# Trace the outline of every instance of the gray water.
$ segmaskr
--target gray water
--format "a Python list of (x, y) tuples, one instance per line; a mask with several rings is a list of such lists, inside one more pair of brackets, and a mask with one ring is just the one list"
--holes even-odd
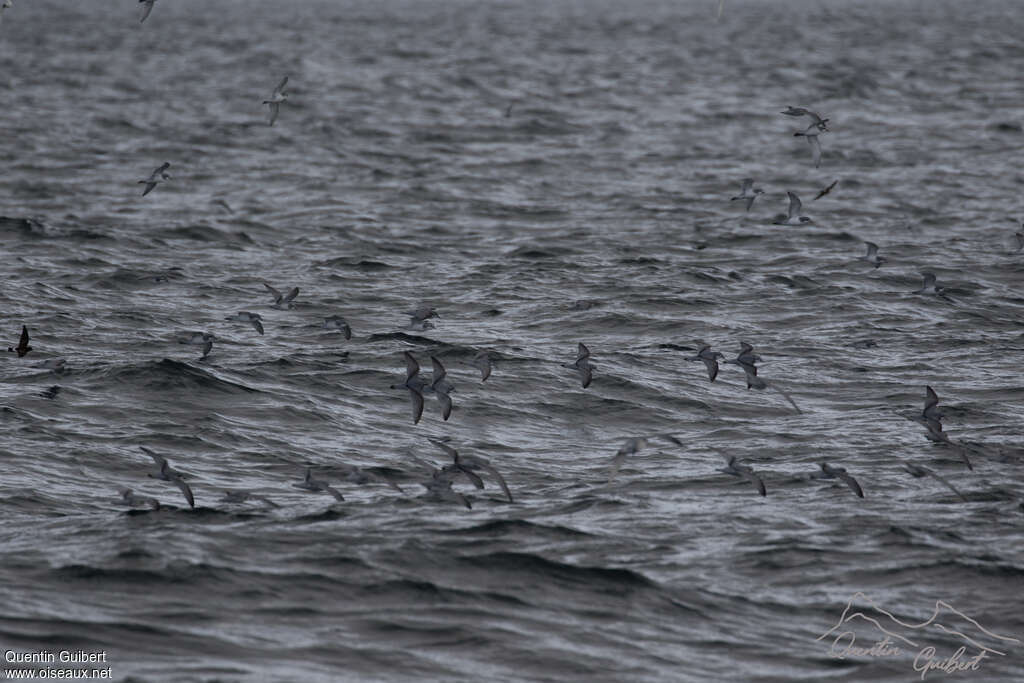
[[(0, 22), (2, 333), (10, 345), (27, 323), (34, 351), (1, 357), (0, 650), (105, 652), (115, 681), (505, 680), (656, 681), (920, 680), (911, 646), (898, 656), (832, 657), (826, 633), (856, 591), (905, 622), (925, 622), (940, 599), (1003, 638), (976, 670), (924, 679), (1007, 681), (1024, 679), (1022, 452), (1023, 257), (1009, 240), (1021, 228), (1024, 14), (1015, 2), (728, 1), (717, 23), (717, 2), (305, 2), (162, 0), (140, 27), (135, 2), (16, 2)], [(463, 454), (489, 458), (510, 483), (512, 504), (486, 474), (484, 490), (456, 481), (473, 508), (426, 497), (418, 458), (446, 464), (427, 437), (448, 438)], [(447, 365), (455, 409), (446, 423), (433, 396), (414, 426), (408, 393), (387, 388), (404, 378), (403, 350), (413, 352), (429, 379), (431, 354)], [(692, 356), (698, 339), (734, 358), (743, 339), (763, 358), (758, 375), (793, 397), (798, 414), (780, 392), (748, 390), (738, 367), (724, 364), (714, 384)], [(969, 447), (974, 472), (916, 423), (928, 384), (939, 393), (950, 440)], [(807, 106), (831, 118), (818, 170), (797, 131), (807, 123), (778, 114), (786, 105)], [(146, 477), (153, 464), (138, 445), (163, 453), (187, 476), (197, 503), (191, 511), (174, 485)], [(609, 461), (627, 437), (665, 433), (684, 444), (652, 439), (608, 482)], [(867, 494), (860, 500), (840, 483), (806, 479), (824, 461), (849, 469)], [(799, 194), (813, 225), (772, 226), (789, 190)], [(769, 495), (719, 471), (734, 454), (762, 475)], [(307, 466), (345, 495), (345, 502), (295, 488)], [(582, 340), (593, 352), (594, 382), (585, 390), (569, 364)], [(341, 464), (363, 466), (403, 488), (345, 483)], [(411, 331), (404, 312), (423, 302), (438, 307), (435, 330)], [(261, 102), (287, 74), (289, 98), (272, 128)], [(730, 199), (746, 176), (766, 190), (748, 213)], [(262, 284), (302, 289), (292, 310), (275, 310)], [(137, 182), (166, 160), (172, 177), (143, 199)], [(126, 509), (118, 488), (160, 498), (161, 510)], [(194, 330), (218, 336), (207, 359), (177, 338)], [(479, 350), (492, 349), (495, 369), (485, 384), (467, 363)], [(965, 503), (934, 478), (911, 478), (903, 462), (929, 467), (965, 494)], [(222, 502), (224, 490), (251, 489), (279, 505)], [(352, 324), (352, 340), (321, 329), (322, 318), (340, 313)], [(945, 296), (915, 294), (924, 269), (936, 272)], [(224, 318), (241, 310), (261, 313), (267, 334)], [(962, 640), (932, 629), (927, 638), (945, 658)], [(889, 260), (877, 271), (861, 260), (867, 239)], [(859, 626), (858, 647), (879, 639)], [(62, 374), (39, 363), (66, 358)]]

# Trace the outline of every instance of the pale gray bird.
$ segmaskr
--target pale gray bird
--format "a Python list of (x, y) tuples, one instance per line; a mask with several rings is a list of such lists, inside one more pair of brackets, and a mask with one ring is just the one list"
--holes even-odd
[(201, 345), (203, 350), (202, 353), (202, 358), (206, 358), (212, 350), (213, 342), (217, 339), (212, 333), (202, 332), (193, 332), (185, 339), (181, 340), (181, 343), (193, 345)]
[(592, 372), (593, 368), (590, 362), (590, 353), (588, 348), (581, 342), (578, 345), (578, 355), (576, 361), (572, 363), (563, 363), (562, 367), (573, 369), (579, 373), (583, 388), (587, 388), (592, 380)]
[(720, 469), (721, 472), (745, 479), (752, 483), (759, 492), (761, 496), (766, 496), (767, 492), (763, 481), (760, 476), (756, 474), (750, 466), (740, 464), (735, 456), (725, 456), (727, 462), (727, 466)]
[(147, 179), (138, 181), (138, 184), (143, 184), (146, 186), (141, 196), (145, 196), (155, 188), (160, 181), (171, 179), (171, 176), (165, 171), (170, 167), (170, 162), (165, 162), (152, 173)]
[(864, 494), (862, 489), (858, 482), (852, 476), (848, 474), (845, 468), (839, 467), (835, 467), (825, 462), (820, 462), (821, 471), (811, 474), (812, 478), (821, 479), (839, 479), (845, 483), (858, 497), (864, 498)]
[(275, 301), (272, 307), (279, 309), (285, 308), (292, 309), (294, 299), (296, 298), (300, 291), (298, 287), (295, 287), (285, 294), (264, 282), (263, 285), (273, 297)]
[(303, 481), (297, 484), (293, 484), (293, 487), (306, 490), (313, 492), (319, 492), (331, 494), (337, 501), (344, 501), (342, 494), (332, 487), (324, 480), (314, 479), (311, 466), (305, 469), (305, 476)]
[(887, 262), (886, 258), (878, 255), (878, 245), (869, 241), (864, 242), (867, 250), (865, 255), (857, 257), (859, 260), (863, 260), (873, 265), (875, 269), (879, 268), (883, 263)]
[(262, 319), (259, 314), (243, 311), (231, 316), (229, 316), (224, 319), (231, 321), (245, 322), (251, 324), (256, 331), (262, 336), (264, 333), (264, 329), (262, 323)]
[(813, 123), (808, 129), (802, 132), (796, 132), (793, 136), (800, 137), (805, 137), (808, 142), (812, 152), (812, 158), (815, 168), (820, 167), (822, 153), (819, 138), (819, 133), (826, 129), (817, 127)]
[(745, 199), (746, 201), (746, 210), (749, 211), (757, 196), (765, 193), (762, 189), (753, 187), (754, 180), (751, 178), (745, 178), (742, 181), (740, 194), (731, 198), (730, 201)]
[(280, 105), (288, 99), (287, 94), (283, 91), (288, 82), (288, 76), (285, 76), (272, 93), (271, 99), (263, 101), (263, 104), (269, 105), (270, 109), (270, 116), (268, 125), (273, 126), (279, 114)]
[(141, 450), (152, 458), (159, 468), (158, 473), (149, 473), (148, 477), (174, 483), (180, 490), (191, 508), (195, 507), (193, 494), (189, 486), (184, 480), (182, 473), (171, 468), (167, 459), (153, 451), (143, 446), (138, 446)]
[(156, 0), (139, 0), (139, 2), (142, 6), (140, 24), (144, 22), (151, 12), (155, 4)]
[(413, 356), (408, 351), (402, 352), (406, 362), (406, 369), (407, 373), (405, 381), (401, 384), (394, 384), (389, 387), (393, 389), (407, 389), (410, 393), (412, 404), (414, 424), (417, 424), (422, 415), (424, 405), (423, 392), (424, 388), (428, 386), (426, 382), (419, 376), (420, 366)]
[(407, 311), (405, 314), (410, 316), (410, 328), (422, 331), (427, 329), (431, 329), (435, 326), (427, 321), (431, 318), (440, 318), (434, 307), (425, 305), (421, 305), (411, 311)]
[(346, 340), (351, 340), (352, 332), (350, 326), (342, 316), (338, 315), (327, 317), (325, 317), (323, 324), (323, 328), (329, 330), (337, 330), (341, 332)]
[(792, 191), (787, 191), (787, 195), (789, 199), (788, 211), (787, 215), (777, 215), (773, 224), (778, 225), (800, 225), (808, 223), (813, 223), (812, 219), (806, 216), (801, 216), (802, 207), (802, 203), (798, 196)]
[(621, 468), (628, 456), (634, 455), (642, 449), (646, 447), (650, 439), (656, 438), (660, 438), (675, 444), (676, 445), (684, 445), (681, 441), (673, 435), (669, 434), (657, 434), (645, 437), (631, 437), (626, 440), (613, 457), (609, 465), (608, 482), (612, 480)]

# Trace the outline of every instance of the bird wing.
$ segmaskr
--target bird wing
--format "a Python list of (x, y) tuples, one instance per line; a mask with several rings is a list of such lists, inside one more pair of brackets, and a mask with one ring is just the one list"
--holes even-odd
[(283, 303), (289, 303), (296, 298), (300, 291), (298, 287), (295, 287), (287, 293), (283, 298)]
[(407, 371), (407, 381), (416, 376), (420, 370), (420, 366), (410, 352), (406, 351), (403, 354), (406, 361)]
[(920, 468), (925, 470), (926, 473), (936, 479), (947, 487), (957, 495), (963, 502), (968, 502), (965, 496), (948, 481), (943, 477), (931, 470)]
[(270, 117), (268, 125), (273, 126), (273, 125), (278, 117), (280, 108), (279, 103), (275, 102), (269, 102), (268, 104), (270, 108)]
[(935, 391), (930, 386), (926, 386), (926, 397), (923, 412), (923, 414), (927, 415), (931, 409), (936, 407), (939, 399)]
[(141, 16), (140, 20), (140, 24), (144, 22), (151, 12), (155, 3), (155, 0), (139, 0), (144, 5)]
[(786, 192), (789, 198), (788, 218), (792, 218), (798, 216), (802, 208), (802, 203), (796, 194), (791, 191)]
[(352, 335), (352, 331), (350, 327), (347, 322), (343, 322), (342, 327), (343, 333), (346, 340), (350, 340)]
[(756, 198), (756, 194), (747, 198), (746, 206), (746, 210), (749, 211), (751, 208)]
[(424, 406), (424, 402), (423, 395), (418, 391), (414, 389), (409, 389), (411, 396), (414, 421), (414, 424), (417, 424), (421, 418)]
[(282, 299), (282, 294), (276, 289), (265, 282), (264, 281), (263, 285), (271, 294), (275, 299), (276, 302), (280, 302)]
[(440, 361), (435, 357), (431, 355), (431, 359), (433, 371), (432, 384), (436, 385), (441, 380), (446, 376), (446, 370)]
[(29, 345), (29, 334), (27, 328), (27, 326), (23, 324), (23, 328), (20, 337), (18, 346), (19, 356), (24, 356)]
[(581, 342), (578, 345), (578, 354), (577, 361), (585, 358), (589, 358), (590, 354), (589, 350), (586, 345)]
[(285, 76), (274, 90), (272, 95), (276, 96), (282, 94), (284, 89), (288, 82), (288, 76)]
[(753, 183), (753, 178), (744, 178), (741, 183), (741, 195), (746, 195), (751, 188)]
[(492, 368), (489, 356), (484, 354), (477, 356), (474, 360), (474, 365), (481, 371), (481, 381), (484, 382), (490, 376)]
[(514, 501), (511, 493), (503, 476), (490, 464), (482, 461), (476, 461), (475, 464), (497, 480), (507, 498), (509, 503), (513, 503)]
[(328, 485), (323, 485), (322, 490), (328, 493), (333, 496), (336, 500), (340, 501), (344, 501), (343, 495), (338, 491), (332, 487)]
[(477, 489), (483, 489), (484, 485), (483, 480), (474, 472), (469, 468), (461, 464), (454, 466), (458, 471), (466, 476)]
[(191, 509), (195, 507), (193, 494), (190, 488), (180, 475), (173, 477), (173, 481), (183, 494)]
[(446, 443), (437, 439), (429, 438), (428, 440), (443, 451), (450, 457), (457, 460), (458, 454), (457, 450), (453, 448)]
[(437, 397), (441, 405), (441, 413), (444, 421), (448, 420), (452, 411), (452, 401), (449, 395), (445, 392), (441, 391), (437, 391)]
[[(142, 195), (143, 197), (150, 193), (158, 184), (154, 182), (146, 182), (146, 186)], [(144, 182), (146, 181), (141, 181)]]
[(139, 446), (139, 449), (151, 457), (155, 462), (158, 467), (163, 468), (164, 464), (167, 462), (165, 458), (157, 453), (144, 446)]
[(719, 371), (719, 365), (714, 358), (705, 358), (701, 360), (703, 360), (708, 372), (709, 379), (712, 383), (715, 380)]
[(251, 322), (254, 328), (260, 335), (264, 335), (264, 329), (262, 323), (260, 319), (255, 318), (251, 320)]
[(587, 388), (590, 384), (592, 380), (592, 367), (588, 364), (587, 364), (579, 368), (580, 373), (582, 382), (582, 387)]
[(837, 472), (836, 474), (859, 498), (865, 498), (862, 489), (857, 481), (850, 475), (844, 472)]
[(812, 158), (816, 169), (820, 166), (821, 156), (821, 148), (819, 139), (817, 135), (808, 135), (807, 139), (812, 151)]
[(213, 343), (212, 341), (206, 341), (203, 346), (203, 350), (202, 354), (204, 358), (212, 351)]

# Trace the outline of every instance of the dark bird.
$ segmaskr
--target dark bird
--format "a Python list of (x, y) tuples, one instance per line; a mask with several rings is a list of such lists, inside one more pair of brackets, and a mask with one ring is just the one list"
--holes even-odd
[(8, 352), (16, 352), (19, 358), (24, 356), (34, 348), (29, 345), (29, 334), (26, 326), (24, 324), (17, 346), (8, 348)]
[(818, 192), (818, 194), (814, 197), (812, 201), (819, 199), (830, 193), (830, 191), (838, 184), (838, 179), (833, 181), (830, 185)]
[(582, 343), (578, 343), (578, 357), (574, 363), (562, 363), (562, 367), (578, 370), (580, 376), (583, 388), (587, 388), (592, 380), (592, 367), (589, 361), (590, 357), (589, 349)]
[(139, 3), (143, 5), (140, 21), (140, 24), (144, 22), (151, 12), (155, 4), (156, 0), (139, 0)]
[(160, 181), (171, 179), (171, 176), (165, 171), (170, 167), (170, 162), (165, 162), (152, 173), (147, 179), (138, 181), (139, 184), (143, 184), (146, 186), (141, 196), (145, 196), (155, 188)]

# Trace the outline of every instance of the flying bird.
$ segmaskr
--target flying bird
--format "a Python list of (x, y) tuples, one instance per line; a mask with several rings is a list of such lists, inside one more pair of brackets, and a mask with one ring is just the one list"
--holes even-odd
[(745, 199), (746, 201), (746, 209), (748, 212), (757, 197), (765, 192), (759, 188), (753, 188), (753, 183), (755, 181), (751, 178), (745, 178), (742, 181), (740, 194), (731, 198), (730, 201)]
[(166, 171), (170, 166), (170, 162), (165, 162), (152, 173), (147, 179), (138, 181), (138, 184), (145, 184), (145, 189), (141, 196), (145, 196), (149, 193), (163, 180), (168, 180), (172, 178)]
[(887, 262), (886, 258), (878, 255), (878, 245), (869, 241), (865, 241), (864, 243), (866, 247), (866, 254), (858, 257), (858, 260), (863, 260), (873, 265), (874, 269), (878, 269), (883, 263)]
[(626, 440), (613, 457), (609, 465), (608, 481), (610, 482), (618, 472), (628, 456), (634, 455), (647, 446), (649, 440), (655, 438), (661, 438), (677, 445), (684, 445), (681, 441), (673, 435), (669, 434), (657, 434), (647, 437), (631, 437)]
[(590, 353), (588, 348), (581, 342), (578, 345), (578, 355), (575, 363), (563, 363), (562, 367), (574, 369), (579, 372), (583, 388), (587, 388), (590, 384), (592, 379), (592, 367), (589, 361), (590, 357)]
[(278, 309), (285, 308), (291, 309), (293, 305), (292, 303), (299, 293), (299, 288), (295, 287), (286, 294), (283, 294), (265, 282), (262, 285), (268, 290), (275, 300), (273, 307)]
[(904, 467), (907, 472), (916, 478), (921, 478), (926, 476), (930, 476), (944, 485), (952, 491), (964, 502), (968, 502), (967, 498), (947, 480), (928, 468), (910, 463), (904, 462)]
[(171, 468), (167, 459), (155, 452), (143, 446), (138, 446), (142, 451), (151, 457), (159, 468), (158, 473), (149, 473), (148, 477), (174, 483), (180, 490), (191, 508), (195, 507), (193, 494), (189, 486), (184, 480), (182, 473)]
[(792, 191), (788, 191), (787, 195), (789, 199), (788, 216), (778, 215), (773, 223), (776, 225), (801, 225), (805, 223), (813, 223), (812, 219), (806, 216), (801, 216), (800, 213), (802, 209), (802, 203), (798, 196)]
[(858, 497), (864, 498), (864, 494), (862, 489), (858, 482), (852, 476), (848, 474), (845, 468), (839, 467), (835, 467), (825, 462), (820, 462), (821, 471), (811, 475), (813, 478), (822, 479), (839, 479), (845, 483)]
[(231, 321), (245, 322), (250, 323), (253, 327), (260, 335), (264, 335), (264, 328), (262, 324), (262, 319), (259, 314), (243, 311), (231, 316), (229, 316), (224, 319)]
[(352, 332), (350, 326), (342, 316), (338, 315), (328, 317), (325, 317), (322, 327), (328, 330), (337, 330), (341, 332), (346, 340), (351, 340)]
[(825, 196), (830, 193), (833, 188), (838, 184), (838, 178), (825, 188), (818, 192), (812, 201), (819, 199)]
[(285, 76), (272, 93), (270, 100), (264, 100), (263, 104), (269, 105), (270, 109), (270, 117), (268, 125), (272, 126), (278, 117), (280, 104), (286, 101), (288, 97), (284, 90), (288, 82), (288, 76)]
[(473, 456), (461, 456), (458, 451), (442, 441), (437, 439), (429, 438), (432, 443), (453, 458), (453, 462), (442, 469), (442, 473), (446, 471), (453, 473), (461, 473), (468, 477), (478, 489), (484, 488), (483, 481), (474, 470), (481, 470), (493, 477), (497, 480), (509, 503), (515, 502), (503, 476), (484, 458)]
[(491, 374), (492, 368), (492, 363), (490, 359), (490, 355), (488, 351), (482, 351), (477, 353), (469, 364), (478, 369), (481, 374), (481, 382), (485, 382)]
[(8, 348), (8, 352), (16, 352), (18, 357), (24, 357), (27, 353), (31, 351), (33, 347), (29, 345), (29, 334), (27, 328), (24, 324), (17, 346)]
[(121, 497), (121, 501), (126, 505), (132, 508), (144, 507), (148, 507), (153, 510), (157, 510), (161, 507), (158, 500), (154, 498), (139, 496), (133, 493), (132, 489), (128, 488), (121, 488), (118, 492)]
[(344, 501), (342, 494), (330, 486), (326, 481), (314, 479), (311, 466), (305, 469), (305, 476), (303, 481), (297, 484), (293, 484), (293, 487), (306, 490), (313, 492), (321, 492), (330, 494), (338, 501)]
[(821, 131), (828, 131), (827, 124), (830, 119), (820, 117), (817, 113), (804, 108), (788, 106), (786, 111), (779, 112), (785, 115), (796, 117), (807, 116), (811, 121), (809, 128), (813, 127)]
[(719, 470), (722, 472), (734, 476), (744, 478), (755, 486), (761, 496), (766, 496), (767, 492), (763, 481), (760, 476), (756, 474), (750, 466), (738, 463), (736, 456), (726, 456), (727, 466)]
[(711, 345), (703, 345), (695, 356), (685, 357), (684, 360), (691, 361), (701, 361), (705, 364), (710, 381), (713, 383), (720, 369), (716, 359), (725, 356), (721, 352), (711, 351)]

